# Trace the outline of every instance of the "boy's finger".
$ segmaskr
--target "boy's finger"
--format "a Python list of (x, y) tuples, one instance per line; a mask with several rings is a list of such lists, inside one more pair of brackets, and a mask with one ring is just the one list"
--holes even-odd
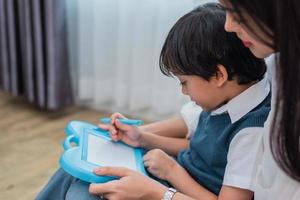
[(110, 118), (111, 118), (111, 123), (114, 124), (116, 119), (120, 119), (118, 118), (124, 119), (128, 119), (126, 117), (119, 113), (115, 113), (113, 114), (112, 114)]
[(119, 141), (120, 139), (118, 136), (118, 134), (110, 136), (112, 137), (113, 141)]
[(118, 133), (118, 132), (114, 126), (110, 124), (99, 124), (98, 126), (102, 129), (103, 129), (109, 132), (112, 137), (117, 135)]
[(118, 119), (115, 121), (115, 126), (119, 129), (123, 131), (128, 131), (132, 129), (132, 126), (121, 123)]
[(148, 168), (151, 164), (150, 161), (146, 160), (145, 162), (144, 160), (144, 166)]
[(98, 128), (99, 126), (100, 128), (105, 130), (109, 130), (109, 126), (111, 125), (103, 124), (98, 124)]
[(150, 155), (148, 151), (143, 157), (143, 160), (144, 162), (152, 160), (151, 159), (151, 153)]
[(115, 136), (116, 140), (122, 140), (122, 133), (118, 132)]

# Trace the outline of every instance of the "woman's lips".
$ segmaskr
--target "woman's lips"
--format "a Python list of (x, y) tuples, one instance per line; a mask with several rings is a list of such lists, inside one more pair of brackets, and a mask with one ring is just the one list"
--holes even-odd
[(247, 41), (243, 41), (244, 46), (248, 48), (252, 46), (253, 44), (251, 42)]

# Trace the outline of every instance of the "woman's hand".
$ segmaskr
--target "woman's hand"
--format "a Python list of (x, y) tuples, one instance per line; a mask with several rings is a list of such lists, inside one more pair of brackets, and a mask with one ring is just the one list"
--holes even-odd
[(120, 140), (129, 145), (135, 147), (141, 147), (142, 141), (142, 133), (137, 127), (130, 125), (123, 124), (117, 119), (126, 119), (122, 114), (118, 113), (114, 113), (111, 117), (111, 124), (99, 124), (98, 126), (103, 129), (109, 131), (111, 137), (114, 141), (118, 141)]
[(164, 180), (168, 180), (174, 170), (173, 170), (178, 164), (175, 160), (163, 151), (159, 149), (153, 149), (155, 150), (148, 151), (145, 155), (143, 159), (144, 159), (144, 164), (147, 168), (150, 173), (159, 178)]
[(115, 176), (120, 177), (120, 179), (111, 181), (103, 184), (91, 184), (89, 188), (89, 192), (96, 195), (102, 196), (110, 200), (119, 200), (156, 199), (161, 199), (166, 191), (168, 189), (161, 184), (135, 171), (126, 168), (110, 167), (103, 167), (95, 170), (94, 172), (98, 175)]

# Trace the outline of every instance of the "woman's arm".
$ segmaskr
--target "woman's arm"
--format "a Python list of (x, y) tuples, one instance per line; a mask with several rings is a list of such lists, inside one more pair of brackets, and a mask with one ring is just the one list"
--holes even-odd
[[(135, 171), (130, 170), (126, 168), (110, 167), (104, 167), (102, 168), (95, 169), (95, 173), (99, 175), (104, 175), (115, 176), (120, 177), (120, 179), (101, 184), (90, 184), (89, 191), (91, 194), (102, 196), (107, 199), (119, 199), (142, 200), (161, 200), (168, 188), (158, 182)], [(174, 195), (173, 199), (184, 200), (192, 200), (194, 199), (178, 192)]]
[[(139, 200), (141, 199), (148, 200), (162, 199), (163, 196), (167, 189), (165, 186), (139, 173), (125, 168), (109, 167), (105, 167), (94, 170), (96, 174), (101, 175), (115, 176), (120, 177), (120, 179), (102, 184), (91, 184), (89, 189), (90, 193), (97, 195), (102, 195), (108, 199), (124, 199)], [(185, 178), (184, 180), (180, 180), (182, 185), (184, 185), (184, 191), (179, 190), (173, 197), (172, 200), (191, 200), (195, 199), (200, 200), (251, 200), (253, 195), (254, 194), (250, 191), (238, 188), (223, 186), (220, 193), (218, 197), (201, 186), (196, 184), (189, 181), (187, 183)], [(185, 191), (193, 193), (193, 197), (182, 193)], [(191, 192), (192, 188), (188, 187), (193, 187), (198, 192)]]

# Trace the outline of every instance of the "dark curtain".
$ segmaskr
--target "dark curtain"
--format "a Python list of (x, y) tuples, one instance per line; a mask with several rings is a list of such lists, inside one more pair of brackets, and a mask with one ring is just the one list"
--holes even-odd
[(51, 109), (56, 109), (72, 103), (72, 96), (70, 74), (68, 64), (67, 48), (66, 29), (66, 17), (65, 0), (0, 0), (0, 88), (16, 96), (25, 96), (26, 99), (42, 108)]

